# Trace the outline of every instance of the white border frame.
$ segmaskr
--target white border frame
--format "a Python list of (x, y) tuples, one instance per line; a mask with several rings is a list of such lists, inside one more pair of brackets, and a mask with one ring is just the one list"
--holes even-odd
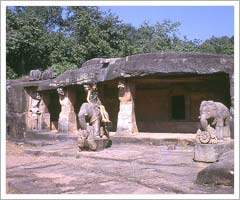
[[(239, 1), (1, 1), (1, 199), (78, 199), (148, 199), (191, 199), (195, 198), (202, 199), (239, 199), (239, 44)], [(68, 194), (45, 194), (41, 195), (25, 194), (6, 194), (6, 133), (6, 109), (6, 6), (234, 6), (234, 79), (234, 113), (235, 119), (234, 128), (235, 132), (234, 139), (234, 186), (234, 194), (198, 194), (194, 195), (190, 194), (182, 194), (170, 195), (166, 194), (150, 195), (133, 195), (129, 194), (125, 195), (103, 195), (99, 194), (95, 195), (89, 194), (80, 194), (76, 195)]]

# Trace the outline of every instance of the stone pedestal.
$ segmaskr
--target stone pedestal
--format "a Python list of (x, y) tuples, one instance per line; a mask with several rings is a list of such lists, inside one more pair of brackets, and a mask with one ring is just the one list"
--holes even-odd
[(87, 150), (88, 151), (99, 151), (103, 150), (108, 147), (110, 147), (112, 142), (111, 141), (111, 140), (106, 137), (98, 138), (91, 138), (79, 137), (78, 139), (78, 143), (79, 151)]
[(58, 126), (58, 130), (61, 132), (68, 132), (72, 134), (76, 134), (77, 132), (77, 120), (76, 115), (74, 111), (75, 96), (75, 92), (71, 89), (67, 88), (68, 89), (62, 89), (62, 90), (61, 94), (59, 91), (59, 100), (61, 107), (61, 111), (59, 115)]
[(216, 162), (218, 159), (219, 155), (217, 146), (219, 146), (216, 144), (195, 144), (194, 151), (194, 159), (195, 161), (206, 162)]
[(135, 115), (134, 97), (135, 95), (135, 85), (131, 84), (126, 84), (124, 81), (119, 89), (119, 95), (120, 107), (118, 115), (117, 129), (116, 133), (119, 134), (125, 134), (130, 135), (138, 132)]

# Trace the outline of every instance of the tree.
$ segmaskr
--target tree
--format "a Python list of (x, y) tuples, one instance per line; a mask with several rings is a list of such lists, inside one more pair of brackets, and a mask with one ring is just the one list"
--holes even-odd
[(217, 38), (217, 37), (212, 36), (212, 37), (204, 42), (199, 46), (199, 50), (203, 52), (207, 52), (211, 53), (222, 54), (233, 55), (234, 53), (234, 37), (229, 37), (225, 36)]
[(61, 15), (61, 7), (16, 7), (12, 8), (7, 8), (7, 41), (7, 64), (19, 75), (25, 74), (31, 69), (37, 68), (44, 69), (49, 63), (49, 55), (53, 48), (57, 42), (52, 31), (58, 25), (57, 22)]
[(181, 24), (178, 22), (172, 22), (168, 20), (165, 20), (161, 23), (159, 22), (154, 25), (149, 25), (149, 23), (145, 22), (144, 22), (136, 32), (135, 41), (137, 52), (142, 53), (152, 52), (169, 50), (173, 50), (174, 48), (174, 40), (175, 40), (177, 36), (178, 28)]
[(234, 37), (229, 38), (225, 36), (220, 38), (213, 37), (203, 42), (199, 40), (188, 40), (187, 37), (180, 38), (178, 30), (180, 26), (180, 22), (174, 22), (167, 20), (151, 25), (145, 21), (138, 29), (129, 24), (125, 24), (115, 15), (110, 12), (103, 12), (97, 7), (21, 7), (8, 7), (7, 12), (7, 53), (7, 78), (13, 78), (23, 75), (28, 74), (31, 69), (39, 69), (43, 70), (49, 68), (54, 69), (57, 73), (61, 73), (68, 69), (74, 69), (81, 66), (87, 60), (98, 57), (120, 57), (138, 53), (147, 53), (161, 51), (179, 51), (188, 52), (197, 51), (213, 53), (217, 53), (233, 55), (234, 49)]

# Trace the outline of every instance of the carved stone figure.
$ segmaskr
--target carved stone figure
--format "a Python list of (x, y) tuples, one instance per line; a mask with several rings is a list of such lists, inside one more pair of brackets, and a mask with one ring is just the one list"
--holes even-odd
[(111, 146), (111, 141), (109, 137), (109, 133), (107, 127), (107, 123), (101, 121), (102, 117), (101, 116), (99, 107), (93, 103), (83, 103), (78, 114), (78, 118), (80, 127), (79, 131), (78, 146), (80, 151), (85, 149), (86, 150), (98, 151), (108, 147)]
[(208, 124), (207, 130), (205, 131), (201, 131), (199, 128), (196, 134), (196, 142), (199, 144), (217, 144), (216, 130), (210, 126)]
[(117, 127), (117, 134), (128, 135), (132, 135), (138, 133), (137, 124), (136, 125), (135, 108), (134, 102), (135, 90), (135, 85), (131, 83), (127, 83), (124, 79), (120, 80), (119, 79), (118, 89), (119, 87), (119, 92), (118, 96), (120, 104), (119, 105), (119, 109)]
[(46, 70), (42, 72), (41, 70), (31, 70), (30, 73), (30, 79), (28, 80), (32, 81), (45, 80), (54, 78), (58, 75), (52, 70)]
[(41, 98), (39, 94), (37, 93), (35, 97), (33, 99), (32, 97), (31, 103), (31, 107), (29, 111), (31, 112), (32, 121), (31, 125), (31, 129), (34, 130), (38, 130), (39, 128), (39, 120), (41, 113), (39, 109), (40, 104), (41, 100)]
[(209, 101), (202, 101), (200, 107), (200, 119), (201, 129), (204, 131), (208, 131), (208, 128), (209, 120), (212, 120), (211, 126), (215, 127), (216, 132), (218, 140), (222, 141), (223, 137), (228, 138), (230, 137), (230, 129), (229, 125), (230, 121), (230, 113), (228, 108), (223, 104), (219, 102)]
[(59, 102), (61, 106), (61, 111), (59, 115), (58, 126), (58, 130), (61, 132), (66, 132), (73, 133), (73, 134), (77, 133), (77, 124), (76, 115), (74, 111), (75, 93), (69, 88), (64, 88), (60, 87), (56, 89), (59, 95)]
[(42, 80), (45, 80), (55, 78), (57, 76), (57, 72), (56, 74), (53, 70), (46, 70), (42, 72), (42, 77), (41, 75)]
[[(81, 130), (87, 130), (88, 126), (87, 125), (87, 121), (91, 127), (92, 125), (92, 130), (89, 129), (89, 134), (87, 135), (94, 137), (102, 137), (105, 134), (108, 138), (108, 134), (107, 127), (106, 123), (101, 122), (101, 116), (99, 108), (94, 104), (92, 103), (83, 103), (78, 114), (79, 125), (80, 125)], [(102, 125), (104, 132), (104, 134), (100, 131), (100, 126)]]
[(39, 70), (31, 70), (30, 73), (30, 81), (36, 81), (41, 80), (41, 78), (42, 72)]
[[(78, 143), (79, 149), (80, 151), (84, 149), (91, 150), (95, 151), (104, 149), (105, 148), (111, 146), (111, 141), (109, 137), (109, 134), (107, 126), (108, 126), (108, 121), (109, 117), (107, 112), (105, 110), (104, 112), (104, 116), (99, 105), (99, 102), (97, 98), (96, 100), (98, 103), (94, 103), (96, 102), (88, 99), (94, 98), (89, 95), (93, 95), (89, 92), (91, 88), (89, 85), (84, 85), (84, 88), (88, 95), (87, 96), (88, 103), (83, 103), (79, 111), (78, 116), (79, 126), (80, 124)], [(103, 116), (105, 117), (105, 120), (103, 120)]]
[(102, 104), (98, 96), (97, 84), (96, 86), (95, 82), (93, 85), (92, 83), (92, 87), (86, 87), (84, 88), (87, 93), (87, 101), (88, 103), (92, 103), (96, 105), (100, 110), (101, 117), (103, 122), (112, 122), (109, 120), (109, 116), (105, 108)]

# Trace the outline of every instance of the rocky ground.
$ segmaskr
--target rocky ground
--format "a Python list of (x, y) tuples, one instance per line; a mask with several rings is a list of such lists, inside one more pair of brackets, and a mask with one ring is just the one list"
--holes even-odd
[(176, 146), (166, 145), (160, 146), (132, 144), (116, 144), (109, 148), (99, 152), (83, 152), (77, 153), (77, 148), (75, 142), (62, 142), (50, 145), (46, 144), (42, 146), (37, 145), (33, 146), (28, 144), (18, 145), (9, 141), (7, 143), (7, 193), (38, 194), (58, 194), (62, 193), (73, 194), (180, 194), (230, 194), (234, 192), (232, 186), (213, 186), (209, 187), (196, 184), (197, 173), (211, 164), (196, 162), (193, 161), (193, 146)]

